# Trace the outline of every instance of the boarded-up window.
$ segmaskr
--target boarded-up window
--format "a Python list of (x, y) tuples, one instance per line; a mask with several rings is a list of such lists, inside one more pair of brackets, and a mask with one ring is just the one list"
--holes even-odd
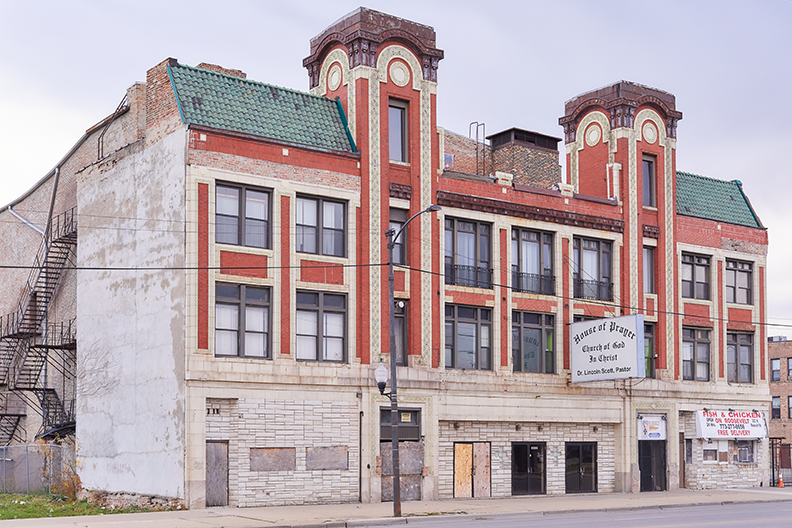
[(346, 470), (349, 468), (348, 459), (348, 446), (328, 446), (322, 447), (307, 448), (306, 455), (306, 470)]
[(250, 471), (296, 471), (296, 448), (250, 448)]

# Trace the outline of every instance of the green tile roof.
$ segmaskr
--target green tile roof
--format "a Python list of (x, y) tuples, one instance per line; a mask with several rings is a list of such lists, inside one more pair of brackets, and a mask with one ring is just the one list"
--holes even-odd
[(187, 66), (178, 64), (170, 67), (173, 82), (185, 123), (244, 133), (294, 144), (335, 151), (355, 152), (340, 106), (335, 100)]
[(742, 190), (740, 182), (736, 180), (732, 181), (719, 180), (685, 172), (677, 171), (677, 178), (676, 205), (678, 214), (711, 220), (719, 222), (757, 228), (763, 228)]

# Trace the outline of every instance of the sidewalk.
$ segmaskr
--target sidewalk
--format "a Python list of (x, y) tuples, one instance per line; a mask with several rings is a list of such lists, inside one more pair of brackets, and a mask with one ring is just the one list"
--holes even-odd
[(410, 517), (433, 515), (467, 515), (562, 512), (567, 511), (599, 511), (745, 502), (767, 502), (792, 501), (792, 487), (786, 488), (761, 488), (696, 491), (681, 489), (676, 491), (626, 494), (598, 494), (547, 496), (528, 496), (493, 499), (448, 500), (425, 502), (404, 502), (402, 506), (403, 518), (392, 519), (392, 503), (318, 505), (245, 508), (214, 508), (199, 510), (115, 515), (8, 520), (2, 521), (2, 528), (22, 527), (29, 528), (213, 528), (229, 527), (236, 528), (332, 527), (407, 524)]

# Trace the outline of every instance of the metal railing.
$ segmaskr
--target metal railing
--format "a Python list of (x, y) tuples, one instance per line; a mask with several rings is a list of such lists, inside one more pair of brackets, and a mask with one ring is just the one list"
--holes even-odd
[(607, 301), (613, 301), (613, 283), (601, 281), (574, 278), (574, 297), (577, 298)]
[(493, 269), (461, 265), (445, 264), (445, 283), (451, 285), (492, 289), (493, 285), (492, 279), (493, 273)]
[(516, 272), (512, 272), (512, 289), (517, 292), (523, 292), (550, 295), (555, 294), (555, 276)]

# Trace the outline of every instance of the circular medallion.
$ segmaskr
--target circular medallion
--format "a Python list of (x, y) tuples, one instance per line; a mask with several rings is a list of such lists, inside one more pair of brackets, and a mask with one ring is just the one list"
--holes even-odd
[(600, 128), (596, 124), (592, 124), (587, 130), (585, 134), (586, 144), (591, 147), (596, 146), (599, 142), (601, 137), (601, 133)]
[(397, 61), (391, 63), (389, 70), (391, 79), (393, 83), (400, 87), (406, 86), (409, 81), (410, 76), (408, 71), (404, 64)]
[(328, 74), (328, 86), (331, 91), (334, 91), (338, 89), (341, 83), (342, 74), (340, 66), (338, 64), (334, 64), (331, 68)]
[(655, 143), (657, 139), (658, 133), (657, 135), (657, 130), (652, 123), (646, 122), (643, 127), (643, 139), (647, 142), (651, 144)]

